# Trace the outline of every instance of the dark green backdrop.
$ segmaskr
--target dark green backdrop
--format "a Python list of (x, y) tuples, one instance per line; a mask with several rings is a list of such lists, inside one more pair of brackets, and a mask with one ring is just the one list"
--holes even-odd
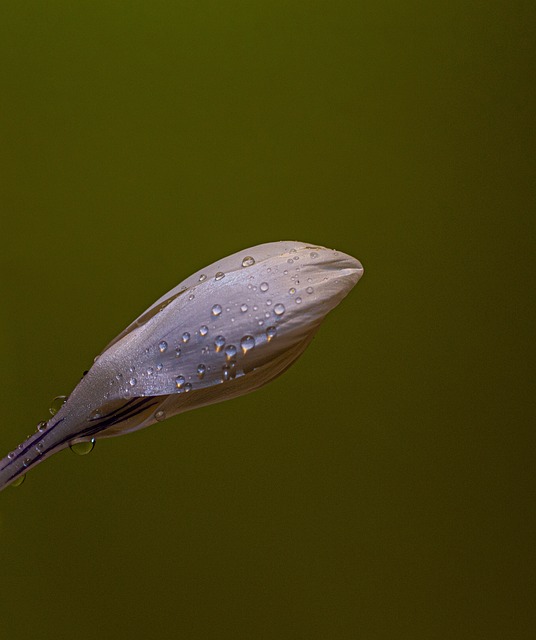
[(534, 66), (530, 2), (203, 1), (2, 1), (0, 5), (1, 331), (2, 456), (33, 430), (55, 395), (68, 393), (102, 347), (151, 302), (195, 270), (224, 255), (269, 240), (292, 239), (336, 247), (361, 259), (365, 278), (328, 319), (306, 354), (287, 374), (253, 395), (186, 414), (128, 437), (101, 442), (86, 459), (64, 451), (30, 473), (23, 486), (0, 494), (0, 638), (10, 640), (43, 638), (328, 639), (493, 639), (533, 637), (535, 575), (532, 399), (529, 395), (532, 338), (530, 271), (534, 208), (531, 191)]

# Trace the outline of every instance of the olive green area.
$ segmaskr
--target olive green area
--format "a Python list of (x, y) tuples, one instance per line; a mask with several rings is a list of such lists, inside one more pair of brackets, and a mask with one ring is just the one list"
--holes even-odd
[(96, 354), (140, 312), (184, 277), (220, 257), (265, 241), (292, 239), (334, 247), (358, 257), (366, 267), (363, 279), (327, 320), (303, 357), (278, 380), (249, 396), (195, 411), (121, 438), (98, 442), (90, 455), (79, 457), (67, 449), (29, 473), (23, 485), (0, 493), (0, 638), (14, 640), (50, 638), (321, 639), (521, 639), (535, 637), (535, 572), (533, 346), (534, 126), (531, 97), (535, 86), (532, 2), (309, 1), (1, 1), (0, 8), (1, 395), (0, 455), (5, 455), (46, 417), (51, 398), (70, 391)]

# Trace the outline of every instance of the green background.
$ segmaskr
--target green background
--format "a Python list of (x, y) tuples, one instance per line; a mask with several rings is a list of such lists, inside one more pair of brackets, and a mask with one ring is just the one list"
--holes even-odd
[(531, 374), (533, 338), (533, 145), (534, 40), (530, 2), (190, 1), (2, 1), (0, 6), (1, 332), (2, 456), (33, 431), (55, 395), (69, 392), (100, 349), (155, 299), (191, 273), (218, 258), (262, 242), (294, 239), (341, 249), (363, 261), (366, 276), (329, 317), (305, 355), (283, 377), (252, 395), (185, 414), (127, 437), (104, 441), (85, 459), (64, 451), (29, 473), (24, 486), (0, 494), (0, 639), (46, 638), (337, 639), (533, 638), (535, 621), (534, 412)]

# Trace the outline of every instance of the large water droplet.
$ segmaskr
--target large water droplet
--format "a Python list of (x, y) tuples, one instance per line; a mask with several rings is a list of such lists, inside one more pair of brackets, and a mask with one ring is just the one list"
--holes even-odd
[(185, 381), (185, 377), (181, 375), (180, 375), (175, 378), (175, 383), (178, 389), (182, 389), (184, 387)]
[(137, 379), (134, 377), (133, 377), (129, 379), (129, 385), (133, 387), (134, 386), (137, 384)]
[(37, 431), (42, 432), (46, 430), (47, 428), (48, 423), (46, 421), (42, 421), (38, 423), (37, 427)]
[(249, 267), (255, 264), (255, 262), (254, 258), (250, 256), (247, 256), (243, 258), (242, 263), (242, 267)]
[(274, 312), (277, 316), (281, 316), (283, 315), (285, 311), (285, 307), (283, 304), (279, 303), (274, 306)]
[(213, 306), (211, 311), (213, 316), (215, 317), (219, 316), (222, 312), (222, 307), (218, 304), (213, 305)]
[(302, 302), (302, 298), (298, 296), (295, 300), (296, 305), (297, 304), (300, 304)]
[(221, 351), (221, 350), (224, 346), (226, 341), (224, 336), (220, 335), (219, 335), (215, 338), (214, 345), (215, 343), (215, 348), (217, 352)]
[(269, 287), (268, 283), (266, 282), (262, 282), (259, 287), (262, 293), (268, 291)]
[(154, 415), (156, 420), (158, 421), (162, 421), (165, 420), (166, 416), (164, 411), (160, 409), (156, 411)]
[(8, 459), (12, 460), (13, 459), (16, 457), (16, 453), (13, 451), (8, 454)]
[(54, 416), (61, 408), (66, 401), (68, 396), (60, 395), (58, 396), (57, 396), (53, 399), (49, 408), (50, 413)]
[(162, 354), (163, 353), (167, 350), (168, 346), (167, 342), (165, 341), (161, 341), (158, 346), (159, 346), (159, 350)]
[(229, 344), (225, 349), (225, 353), (228, 360), (229, 360), (233, 359), (236, 355), (237, 353), (237, 349), (235, 345)]
[(190, 383), (186, 383), (184, 386), (184, 392), (188, 392), (192, 390), (192, 384)]
[(314, 291), (313, 287), (310, 287), (310, 286), (306, 288), (306, 292), (309, 294), (312, 294)]
[(24, 474), (22, 475), (21, 475), (12, 482), (10, 486), (14, 487), (18, 487), (19, 486), (25, 481), (26, 475)]
[(243, 313), (247, 312), (248, 308), (247, 304), (243, 303), (240, 307), (241, 312)]
[(180, 357), (181, 353), (181, 348), (179, 347), (178, 346), (175, 350), (175, 355), (176, 357)]
[(231, 369), (230, 365), (226, 364), (222, 366), (222, 380), (225, 381), (229, 380), (231, 377)]
[(220, 272), (217, 272), (215, 276), (215, 280), (218, 281), (225, 277), (225, 274), (223, 272), (219, 271)]
[(206, 280), (207, 276), (205, 274), (201, 274), (199, 277), (199, 282), (202, 282)]
[(83, 441), (74, 443), (70, 445), (70, 449), (75, 453), (80, 456), (89, 454), (94, 448), (95, 444), (95, 438), (90, 439), (92, 440), (87, 441)]
[(31, 459), (29, 458), (25, 458), (23, 461), (23, 467), (28, 467), (30, 465), (31, 461)]
[(290, 295), (294, 295), (296, 293), (296, 289), (293, 287), (291, 287), (288, 291), (288, 292)]
[(246, 354), (247, 352), (255, 347), (255, 340), (253, 336), (251, 335), (246, 335), (242, 337), (240, 344), (243, 353)]
[(207, 326), (206, 325), (202, 325), (199, 330), (200, 335), (203, 337), (207, 335), (209, 330)]
[(199, 379), (203, 379), (204, 376), (206, 372), (206, 366), (203, 364), (199, 364), (197, 368), (197, 374), (199, 378)]

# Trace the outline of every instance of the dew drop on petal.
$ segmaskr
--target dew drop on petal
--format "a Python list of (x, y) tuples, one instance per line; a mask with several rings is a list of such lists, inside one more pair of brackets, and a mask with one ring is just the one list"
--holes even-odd
[(37, 431), (42, 432), (46, 430), (47, 426), (48, 423), (46, 421), (42, 421), (38, 423), (37, 427)]
[(310, 287), (310, 286), (306, 288), (306, 292), (309, 294), (312, 294), (314, 291), (313, 287)]
[(180, 375), (175, 378), (175, 382), (176, 386), (178, 389), (182, 389), (183, 388), (185, 383), (185, 379), (184, 376)]
[(129, 385), (133, 387), (134, 386), (137, 384), (137, 379), (134, 377), (133, 377), (129, 379)]
[(231, 367), (227, 364), (226, 364), (222, 366), (222, 380), (225, 381), (229, 380), (231, 377)]
[(24, 467), (28, 467), (29, 466), (31, 462), (30, 458), (25, 458), (23, 461), (23, 465)]
[(291, 288), (290, 288), (288, 292), (290, 295), (294, 295), (296, 293), (296, 289), (293, 287)]
[(199, 282), (202, 282), (206, 280), (207, 276), (205, 274), (201, 274), (199, 277)]
[(247, 352), (255, 347), (255, 340), (253, 336), (251, 335), (246, 335), (242, 337), (240, 344), (243, 353), (246, 354)]
[(53, 399), (49, 408), (50, 414), (54, 416), (61, 408), (66, 401), (68, 396), (60, 395), (58, 396), (57, 396)]
[(266, 282), (262, 282), (259, 287), (262, 293), (268, 291), (269, 287), (268, 283)]
[(221, 305), (217, 304), (213, 305), (211, 312), (214, 317), (216, 317), (220, 315), (222, 313), (222, 309)]
[(163, 368), (163, 364), (159, 363), (156, 368), (156, 369), (158, 372), (162, 370)]
[(242, 263), (242, 267), (249, 267), (255, 264), (255, 261), (253, 257), (251, 256), (247, 256), (243, 258)]
[(241, 312), (243, 313), (247, 312), (248, 308), (247, 304), (243, 303), (240, 307)]
[(297, 297), (295, 300), (296, 305), (297, 304), (300, 304), (302, 302), (302, 298), (301, 297)]
[(182, 341), (183, 343), (187, 343), (190, 339), (190, 337), (191, 337), (189, 332), (184, 332), (182, 335)]
[(181, 353), (181, 348), (179, 347), (178, 346), (175, 350), (175, 355), (176, 357), (180, 357)]
[(225, 274), (223, 272), (219, 271), (220, 272), (217, 272), (215, 276), (215, 280), (218, 281), (225, 277)]
[(224, 336), (220, 335), (218, 335), (215, 339), (214, 344), (217, 352), (221, 351), (221, 350), (224, 346), (226, 341)]
[(197, 374), (199, 379), (203, 379), (204, 376), (206, 372), (206, 366), (203, 364), (199, 364), (197, 368)]
[(207, 335), (209, 330), (207, 326), (206, 325), (202, 325), (199, 330), (199, 334), (203, 337)]
[(22, 475), (21, 475), (12, 482), (10, 486), (15, 487), (22, 485), (26, 477), (26, 475), (24, 474)]
[(285, 307), (283, 304), (279, 303), (274, 306), (274, 312), (277, 316), (281, 316), (283, 315), (285, 311)]
[(162, 421), (165, 420), (166, 416), (164, 411), (160, 409), (161, 410), (157, 410), (154, 415), (156, 420), (158, 421)]
[(271, 326), (266, 329), (266, 337), (268, 341), (270, 341), (276, 336), (277, 332), (277, 331), (276, 327), (272, 326)]
[(237, 352), (237, 347), (231, 344), (225, 348), (225, 353), (228, 360), (232, 359), (236, 356)]
[(167, 350), (168, 346), (167, 342), (165, 341), (161, 341), (159, 344), (159, 350), (162, 354), (163, 353)]
[(77, 442), (70, 445), (70, 450), (79, 455), (86, 455), (90, 453), (94, 449), (95, 443), (95, 438), (90, 439), (92, 440), (87, 441)]
[(187, 392), (188, 392), (192, 390), (192, 384), (190, 383), (186, 383), (184, 386), (184, 391)]

